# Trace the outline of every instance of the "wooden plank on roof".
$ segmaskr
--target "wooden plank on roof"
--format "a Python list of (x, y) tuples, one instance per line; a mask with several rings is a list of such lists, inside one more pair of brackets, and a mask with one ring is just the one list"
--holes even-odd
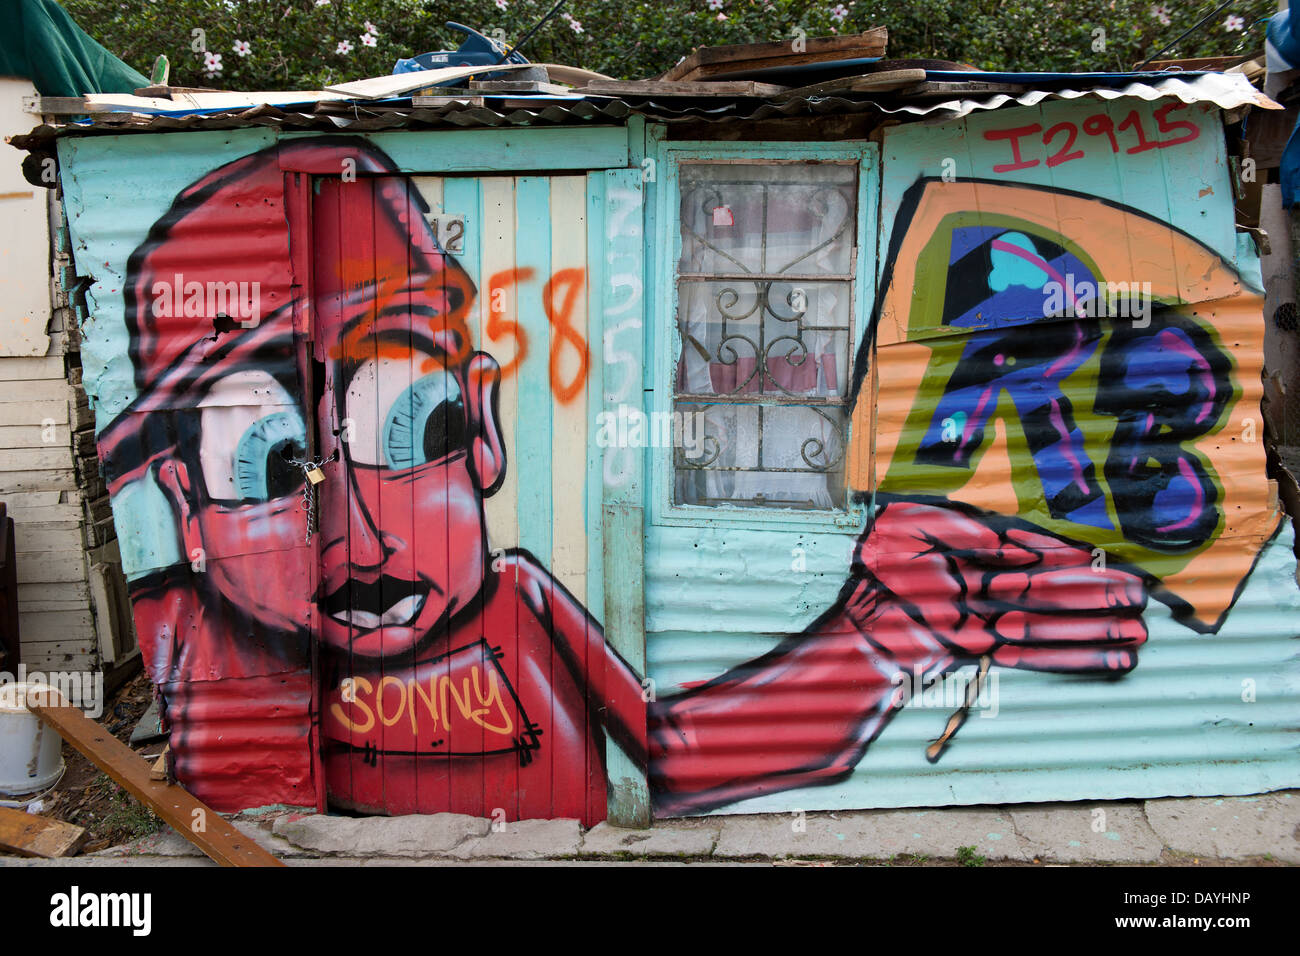
[(899, 90), (901, 95), (912, 97), (930, 96), (943, 97), (965, 97), (1000, 94), (1017, 95), (1027, 91), (1031, 88), (1024, 84), (997, 82), (973, 81), (925, 81)]
[[(1145, 71), (1163, 71), (1175, 68), (1185, 71), (1226, 71), (1228, 68), (1249, 62), (1256, 55), (1252, 53), (1232, 56), (1224, 56), (1178, 59), (1169, 59), (1152, 61), (1141, 68)], [(1142, 64), (1134, 64), (1134, 70), (1138, 69)]]
[(500, 64), (492, 65), (450, 67), (370, 78), (326, 87), (329, 92), (342, 93), (352, 98), (364, 100), (380, 99), (404, 95), (423, 88), (444, 84), (476, 75), (524, 69), (541, 66), (546, 68), (551, 79), (557, 82), (579, 84), (595, 80), (608, 80), (612, 78), (588, 70), (556, 64)]
[(888, 34), (886, 27), (875, 27), (862, 33), (843, 36), (809, 38), (798, 44), (792, 39), (764, 43), (705, 47), (698, 48), (661, 76), (660, 80), (675, 81), (699, 80), (721, 75), (777, 67), (803, 65), (839, 60), (881, 57), (885, 52)]
[(470, 80), (469, 85), (470, 91), (489, 93), (523, 93), (565, 95), (572, 93), (572, 88), (568, 86), (535, 80)]
[(167, 823), (216, 862), (224, 866), (284, 866), (280, 861), (179, 785), (150, 779), (151, 764), (109, 733), (105, 727), (89, 719), (77, 708), (39, 702), (28, 694), (28, 708), (57, 731), (67, 743), (74, 747), (134, 797), (147, 805)]
[(16, 809), (0, 807), (0, 850), (30, 857), (57, 858), (74, 855), (86, 839), (87, 832), (83, 827)]
[(785, 95), (790, 97), (837, 94), (835, 93), (888, 92), (906, 88), (925, 81), (926, 71), (922, 69), (898, 69), (837, 79), (788, 90)]
[(482, 107), (486, 104), (484, 97), (480, 95), (459, 95), (450, 93), (445, 95), (416, 95), (412, 97), (412, 106), (434, 108), (452, 105), (458, 105), (466, 107)]
[(582, 93), (606, 94), (616, 96), (639, 95), (669, 97), (676, 96), (770, 96), (785, 92), (787, 88), (779, 85), (752, 81), (685, 81), (637, 80), (633, 81), (595, 81), (577, 90)]

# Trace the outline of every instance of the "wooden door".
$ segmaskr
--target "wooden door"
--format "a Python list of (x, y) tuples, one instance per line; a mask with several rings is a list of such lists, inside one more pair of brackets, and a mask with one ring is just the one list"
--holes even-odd
[[(318, 494), (320, 575), (319, 614), (322, 749), (328, 799), (333, 806), (380, 813), (452, 811), (500, 819), (574, 817), (593, 822), (605, 818), (605, 732), (635, 737), (640, 688), (630, 670), (606, 650), (600, 626), (586, 610), (588, 555), (588, 381), (585, 177), (448, 179), (391, 177), (319, 180), (313, 202), (314, 345), (320, 393), (312, 398), (324, 464)], [(616, 707), (605, 706), (610, 672), (622, 695)]]

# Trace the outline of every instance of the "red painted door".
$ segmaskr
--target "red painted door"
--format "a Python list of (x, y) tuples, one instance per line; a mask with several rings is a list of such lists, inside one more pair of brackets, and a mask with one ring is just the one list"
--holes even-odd
[(334, 807), (388, 814), (449, 811), (500, 818), (575, 817), (590, 823), (605, 818), (604, 737), (594, 702), (601, 701), (607, 656), (599, 626), (538, 558), (521, 549), (489, 549), (484, 506), (513, 466), (499, 409), (500, 364), (478, 348), (483, 332), (478, 292), (461, 257), (443, 254), (425, 217), (415, 183), (397, 176), (318, 181), (312, 207), (317, 447), (326, 459), (317, 485), (322, 756), (328, 799)]

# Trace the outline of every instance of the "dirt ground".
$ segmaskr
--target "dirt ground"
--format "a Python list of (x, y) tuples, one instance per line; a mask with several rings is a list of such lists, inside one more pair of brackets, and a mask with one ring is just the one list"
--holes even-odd
[[(54, 791), (43, 798), (40, 814), (81, 826), (89, 832), (81, 852), (91, 852), (144, 836), (162, 827), (162, 821), (117, 785), (74, 748), (65, 742), (63, 748), (66, 772)], [(153, 690), (147, 675), (142, 671), (126, 682), (106, 700), (103, 713), (98, 720), (117, 738), (127, 744), (136, 725), (151, 703)], [(132, 747), (139, 754), (155, 757), (163, 750), (163, 741), (157, 741)]]

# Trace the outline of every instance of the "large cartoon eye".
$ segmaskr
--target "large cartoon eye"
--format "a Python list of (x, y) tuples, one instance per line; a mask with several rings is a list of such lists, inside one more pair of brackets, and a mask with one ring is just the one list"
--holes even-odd
[(264, 502), (296, 493), (303, 480), (301, 470), (289, 463), (288, 457), (304, 458), (306, 430), (302, 413), (286, 389), (272, 376), (263, 370), (245, 369), (228, 374), (213, 384), (200, 402), (200, 430), (198, 454), (208, 498), (217, 502)]
[(305, 426), (300, 415), (293, 411), (281, 411), (260, 418), (246, 429), (236, 445), (233, 473), (236, 494), (240, 500), (261, 502), (287, 496), (297, 491), (304, 479), (300, 468), (290, 462), (292, 458), (302, 459), (305, 454)]
[(404, 470), (437, 460), (465, 446), (465, 412), (459, 388), (453, 376), (442, 369), (419, 379), (399, 395), (388, 411), (382, 430), (382, 448), (385, 462), (392, 470)]

